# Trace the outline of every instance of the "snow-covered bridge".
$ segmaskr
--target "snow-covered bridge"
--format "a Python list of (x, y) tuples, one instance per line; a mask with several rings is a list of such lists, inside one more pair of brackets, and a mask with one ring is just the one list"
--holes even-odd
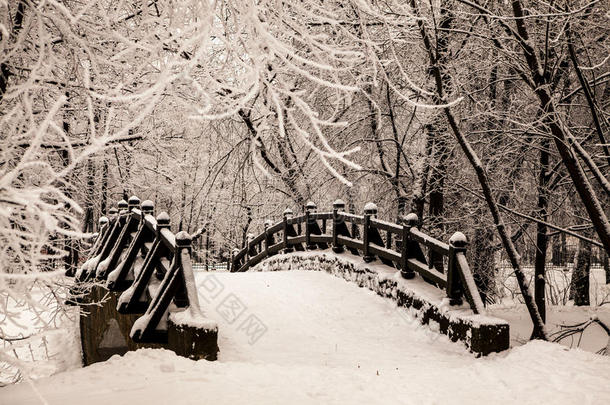
[[(88, 364), (107, 359), (114, 354), (141, 347), (167, 347), (186, 357), (216, 359), (218, 339), (232, 341), (229, 333), (216, 325), (223, 320), (236, 325), (254, 345), (269, 328), (262, 318), (254, 313), (241, 316), (249, 308), (237, 294), (231, 292), (220, 302), (212, 302), (221, 292), (239, 288), (240, 273), (250, 270), (322, 270), (367, 288), (391, 300), (397, 316), (427, 325), (432, 336), (444, 334), (454, 341), (460, 340), (474, 353), (484, 355), (506, 349), (509, 344), (508, 324), (501, 320), (487, 317), (465, 257), (466, 241), (462, 234), (456, 232), (447, 245), (417, 230), (417, 218), (409, 215), (402, 226), (376, 219), (376, 206), (368, 203), (362, 216), (346, 213), (342, 201), (337, 201), (330, 212), (317, 212), (313, 202), (307, 205), (302, 215), (294, 216), (287, 209), (282, 220), (275, 224), (269, 222), (258, 236), (251, 236), (242, 251), (235, 250), (230, 272), (221, 282), (216, 278), (195, 279), (190, 260), (190, 236), (183, 231), (175, 235), (170, 231), (169, 217), (164, 212), (155, 217), (153, 203), (133, 197), (127, 202), (121, 200), (110, 218), (102, 218), (103, 227), (92, 249), (91, 257), (75, 275), (76, 283), (73, 289), (75, 300), (87, 310), (80, 320), (84, 362)], [(299, 297), (311, 292), (296, 277), (284, 292)], [(276, 292), (262, 295), (270, 302), (278, 296)], [(405, 336), (400, 333), (395, 338), (404, 342)], [(321, 298), (316, 295), (309, 304)], [(289, 322), (290, 312), (283, 317)], [(288, 308), (299, 307), (287, 303)]]

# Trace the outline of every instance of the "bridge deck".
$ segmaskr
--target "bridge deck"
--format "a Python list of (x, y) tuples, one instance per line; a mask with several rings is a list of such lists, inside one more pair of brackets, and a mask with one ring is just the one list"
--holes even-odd
[[(379, 297), (375, 293), (323, 272), (311, 271), (292, 271), (286, 272), (220, 273), (201, 273), (197, 275), (201, 301), (209, 317), (219, 321), (219, 361), (237, 361), (260, 362), (291, 365), (298, 364), (318, 366), (344, 367), (355, 370), (359, 367), (365, 372), (397, 374), (418, 359), (426, 358), (422, 368), (450, 365), (452, 360), (471, 357), (460, 344), (451, 343), (448, 339), (421, 326), (403, 309), (399, 309), (393, 301)], [(234, 320), (228, 304), (238, 300), (243, 304), (244, 311), (238, 319)], [(253, 327), (253, 316), (257, 317), (264, 326)], [(220, 285), (224, 288), (211, 289), (211, 285)]]

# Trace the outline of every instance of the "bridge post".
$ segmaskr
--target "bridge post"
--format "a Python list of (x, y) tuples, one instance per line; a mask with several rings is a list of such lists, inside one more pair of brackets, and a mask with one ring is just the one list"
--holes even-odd
[(409, 251), (409, 245), (411, 245), (411, 228), (416, 227), (419, 220), (416, 214), (412, 213), (403, 218), (403, 227), (401, 249), (401, 274), (403, 278), (407, 279), (411, 279), (415, 277), (415, 272), (408, 267)]
[(460, 252), (466, 254), (467, 246), (467, 240), (465, 235), (460, 232), (456, 232), (451, 237), (449, 241), (448, 271), (447, 278), (447, 296), (450, 300), (450, 305), (461, 305), (463, 301), (462, 300), (464, 289), (459, 272), (456, 258), (456, 254)]
[(99, 223), (98, 232), (101, 232), (104, 226), (108, 224), (109, 220), (106, 216), (103, 216), (99, 218), (98, 223)]
[(285, 248), (284, 249), (284, 253), (290, 253), (294, 251), (293, 247), (289, 245), (288, 240), (288, 232), (289, 234), (288, 227), (289, 227), (288, 220), (290, 218), (292, 218), (293, 212), (290, 208), (287, 208), (283, 213), (283, 239)]
[(234, 272), (238, 271), (241, 266), (239, 265), (240, 261), (236, 259), (239, 252), (239, 249), (235, 248), (232, 251), (230, 259), (231, 267), (227, 269), (229, 270), (227, 271)]
[[(156, 220), (157, 224), (156, 231), (156, 239), (160, 241), (161, 239), (161, 230), (164, 228), (171, 229), (171, 219), (168, 213), (163, 211), (157, 215)], [(154, 272), (160, 280), (163, 278), (164, 274), (161, 274), (157, 267)], [(143, 272), (144, 268), (140, 271)]]
[(344, 211), (345, 207), (345, 203), (342, 199), (337, 199), (333, 204), (333, 212), (332, 235), (332, 248), (333, 252), (337, 253), (341, 253), (344, 251), (344, 247), (338, 242), (339, 229), (338, 231), (339, 224), (342, 220), (337, 212)]
[(139, 208), (140, 206), (140, 200), (137, 196), (133, 195), (135, 196), (131, 196), (128, 201), (128, 212), (131, 213), (131, 211), (135, 208)]
[(182, 231), (175, 234), (176, 248), (175, 256), (177, 255), (174, 260), (179, 268), (177, 274), (178, 280), (178, 288), (176, 288), (174, 295), (174, 302), (177, 307), (186, 307), (190, 305), (198, 305), (198, 302), (192, 303), (190, 301), (193, 297), (189, 297), (189, 293), (187, 290), (187, 276), (189, 282), (192, 283), (191, 286), (195, 285), (194, 277), (192, 273), (192, 269), (189, 265), (190, 274), (185, 274), (185, 271), (181, 254), (183, 250), (187, 252), (189, 258), (192, 251), (192, 240), (190, 235), (186, 231)]
[(98, 224), (99, 222), (98, 231), (98, 236), (91, 250), (90, 257), (93, 257), (98, 254), (103, 245), (104, 240), (107, 236), (109, 229), (109, 220), (107, 216), (103, 216), (99, 218)]
[(256, 256), (256, 246), (252, 242), (254, 239), (254, 234), (248, 232), (246, 241), (247, 251), (247, 261), (249, 262), (252, 257)]
[(268, 219), (264, 222), (265, 238), (265, 243), (264, 247), (266, 255), (267, 256), (269, 256), (269, 247), (274, 244), (274, 240), (273, 235), (268, 232), (268, 230), (272, 225), (272, 221)]
[(371, 217), (377, 215), (378, 210), (376, 204), (370, 202), (365, 205), (364, 210), (363, 235), (363, 260), (368, 263), (375, 260), (375, 256), (370, 253), (370, 247), (369, 249), (370, 241), (370, 223)]
[(305, 241), (306, 249), (311, 250), (316, 249), (317, 245), (311, 242), (311, 236), (313, 228), (314, 228), (313, 223), (316, 219), (312, 219), (311, 215), (317, 207), (315, 203), (310, 200), (305, 206)]
[(125, 214), (128, 210), (129, 206), (128, 202), (124, 200), (121, 200), (117, 203), (118, 211), (120, 218), (124, 220), (124, 218), (123, 214)]
[(147, 215), (153, 215), (154, 211), (154, 204), (151, 200), (146, 200), (141, 203), (142, 219), (140, 220), (144, 221), (144, 216)]

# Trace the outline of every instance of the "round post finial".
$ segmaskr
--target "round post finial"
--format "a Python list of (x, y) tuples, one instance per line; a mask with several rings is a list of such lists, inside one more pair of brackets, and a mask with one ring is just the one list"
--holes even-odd
[(141, 203), (141, 209), (144, 214), (152, 214), (154, 210), (154, 203), (150, 200), (146, 200)]
[(157, 219), (157, 224), (163, 226), (169, 226), (170, 224), (170, 217), (168, 213), (164, 211), (157, 216), (156, 221)]
[(466, 247), (468, 243), (467, 238), (462, 232), (455, 232), (451, 237), (448, 242), (453, 246), (457, 248), (464, 248)]
[(377, 215), (378, 209), (377, 205), (372, 202), (368, 202), (364, 207), (364, 214), (367, 215), (373, 215), (371, 216)]
[(293, 212), (292, 209), (288, 208), (286, 208), (283, 213), (283, 216), (286, 217), (291, 217), (293, 216)]
[(333, 202), (333, 209), (340, 210), (344, 210), (346, 205), (346, 204), (342, 199), (338, 199)]
[(118, 209), (115, 207), (111, 207), (108, 211), (109, 215), (116, 215), (118, 213)]
[(109, 221), (109, 219), (105, 216), (101, 216), (98, 221), (100, 226), (100, 227), (107, 224)]
[(418, 215), (414, 213), (410, 213), (404, 217), (403, 218), (403, 222), (407, 225), (411, 227), (416, 227), (419, 221)]
[(317, 206), (313, 201), (309, 201), (305, 206), (305, 211), (309, 212), (313, 212), (317, 207)]
[(264, 228), (265, 230), (269, 228), (273, 225), (273, 223), (270, 219), (266, 219), (268, 220), (265, 220), (264, 224)]
[(128, 205), (127, 201), (123, 200), (120, 200), (117, 204), (119, 210), (126, 210), (128, 207)]
[(189, 247), (191, 244), (191, 237), (188, 233), (184, 231), (180, 231), (175, 235), (176, 245), (183, 248), (185, 247)]
[(134, 208), (136, 208), (140, 206), (140, 199), (136, 196), (131, 196), (128, 201), (128, 207), (130, 210)]

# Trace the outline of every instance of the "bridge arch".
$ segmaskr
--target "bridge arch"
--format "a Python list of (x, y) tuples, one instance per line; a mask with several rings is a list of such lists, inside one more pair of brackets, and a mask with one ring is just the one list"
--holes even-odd
[[(474, 354), (483, 355), (507, 349), (509, 345), (509, 328), (505, 321), (488, 317), (473, 279), (466, 257), (467, 241), (463, 234), (456, 232), (446, 244), (418, 230), (418, 217), (410, 213), (399, 225), (377, 218), (377, 206), (368, 203), (362, 215), (347, 213), (343, 201), (335, 201), (332, 211), (318, 211), (315, 203), (308, 203), (303, 213), (296, 216), (289, 210), (285, 211), (282, 220), (276, 223), (266, 221), (262, 233), (249, 236), (245, 247), (234, 251), (230, 268), (232, 272), (302, 269), (321, 270), (354, 282), (396, 302), (399, 307), (404, 307), (420, 322), (456, 341), (462, 341)], [(153, 203), (132, 197), (129, 202), (121, 201), (108, 217), (100, 219), (101, 229), (91, 250), (91, 256), (74, 275), (76, 281), (72, 290), (75, 302), (84, 308), (80, 318), (84, 364), (104, 360), (113, 354), (142, 347), (164, 347), (191, 358), (216, 359), (218, 329), (214, 321), (206, 319), (201, 311), (191, 261), (191, 237), (185, 232), (171, 233), (169, 216), (162, 212), (155, 218)]]

